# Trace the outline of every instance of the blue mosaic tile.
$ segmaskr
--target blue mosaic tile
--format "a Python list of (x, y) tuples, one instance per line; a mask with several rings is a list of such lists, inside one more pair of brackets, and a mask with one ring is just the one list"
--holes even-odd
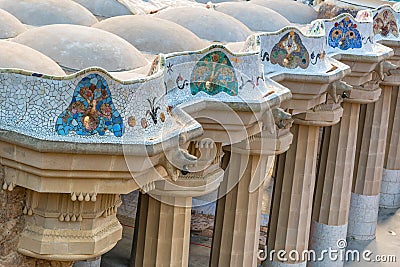
[(357, 24), (353, 22), (350, 18), (346, 17), (339, 22), (336, 22), (334, 26), (330, 31), (328, 37), (328, 45), (334, 48), (338, 47), (342, 50), (346, 50), (356, 48), (362, 48), (362, 37), (360, 33), (357, 29)]
[(90, 74), (79, 82), (74, 91), (72, 100), (69, 106), (58, 118), (56, 122), (56, 132), (60, 135), (68, 135), (70, 131), (76, 132), (76, 134), (85, 136), (97, 134), (101, 136), (105, 134), (108, 131), (112, 132), (116, 137), (121, 137), (124, 132), (124, 124), (121, 116), (114, 106), (108, 84), (104, 78), (97, 74)]

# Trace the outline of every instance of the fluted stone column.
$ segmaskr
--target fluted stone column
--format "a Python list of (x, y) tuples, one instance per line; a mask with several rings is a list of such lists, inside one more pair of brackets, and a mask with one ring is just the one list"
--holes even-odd
[(269, 155), (256, 153), (242, 148), (237, 144), (230, 146), (230, 152), (225, 154), (230, 156), (229, 164), (225, 171), (224, 180), (219, 189), (219, 198), (217, 205), (213, 240), (210, 264), (213, 267), (223, 266), (238, 267), (246, 266), (253, 267), (257, 267), (257, 261), (261, 216), (261, 212), (263, 188), (262, 186), (267, 174), (267, 169), (273, 159), (273, 152)]
[(400, 99), (399, 86), (393, 87), (390, 107), (389, 116), (388, 131), (386, 149), (385, 158), (380, 195), (380, 206), (387, 208), (400, 208)]
[(352, 192), (350, 206), (350, 212), (348, 226), (348, 236), (360, 240), (369, 240), (375, 238), (376, 227), (379, 205), (379, 196), (382, 178), (386, 142), (388, 126), (390, 101), (391, 99), (391, 86), (382, 86), (382, 94), (377, 102), (363, 105), (361, 105), (357, 143), (355, 167), (353, 178)]
[(191, 197), (183, 197), (161, 196), (159, 201), (146, 194), (140, 194), (139, 198), (138, 209), (139, 215), (136, 222), (133, 252), (131, 266), (140, 267), (188, 267), (189, 248), (190, 240)]
[[(341, 249), (340, 244), (338, 248), (338, 241), (346, 239), (349, 208), (350, 204), (351, 190), (354, 167), (357, 134), (360, 104), (344, 102), (343, 105), (343, 115), (339, 124), (324, 128), (322, 148), (315, 194), (313, 212), (313, 219), (311, 228), (310, 243), (310, 248), (316, 252), (316, 255), (321, 255), (323, 250), (334, 249)], [(343, 266), (344, 262), (339, 260), (331, 262), (327, 256), (323, 261), (309, 261), (308, 266)]]
[(301, 254), (308, 247), (311, 221), (311, 213), (316, 174), (316, 166), (318, 147), (318, 143), (320, 127), (295, 124), (292, 128), (293, 138), (293, 142), (288, 151), (278, 157), (277, 167), (272, 204), (268, 236), (268, 252), (270, 255), (271, 250), (285, 250), (288, 261), (284, 262), (278, 260), (276, 252), (271, 262), (268, 256), (266, 266), (306, 266), (306, 261), (294, 261), (289, 259), (289, 255), (290, 251), (294, 250)]

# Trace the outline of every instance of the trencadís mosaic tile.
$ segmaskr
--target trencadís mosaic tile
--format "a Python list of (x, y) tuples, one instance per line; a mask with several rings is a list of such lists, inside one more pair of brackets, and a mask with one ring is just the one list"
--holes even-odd
[(181, 127), (170, 115), (165, 96), (163, 72), (159, 72), (145, 79), (129, 81), (120, 81), (112, 78), (105, 70), (95, 68), (82, 71), (75, 74), (63, 77), (51, 77), (29, 72), (4, 69), (0, 71), (0, 129), (15, 131), (19, 133), (44, 140), (76, 142), (105, 143), (128, 143), (137, 144), (161, 141), (166, 128), (169, 134)]
[(232, 53), (222, 45), (213, 45), (201, 51), (177, 53), (166, 55), (164, 60), (160, 63), (164, 66), (164, 74), (167, 91), (168, 105), (175, 106), (192, 101), (211, 100), (226, 103), (258, 103), (266, 101), (264, 97), (268, 95), (270, 99), (276, 98), (279, 102), (279, 94), (273, 92), (278, 86), (271, 81), (265, 82), (263, 70), (258, 53), (253, 51), (239, 54)]
[(245, 51), (249, 50), (260, 49), (260, 57), (265, 71), (269, 73), (274, 72), (299, 73), (326, 73), (332, 66), (326, 59), (326, 45), (324, 25), (321, 21), (317, 21), (308, 28), (302, 29), (295, 27), (286, 27), (276, 32), (262, 33), (255, 34), (249, 37), (246, 42)]
[(385, 40), (400, 40), (399, 29), (399, 20), (400, 14), (393, 8), (389, 5), (384, 5), (372, 10), (363, 10), (358, 12), (357, 18), (362, 17), (366, 14), (370, 13), (373, 20), (373, 31), (374, 37), (376, 41)]
[(342, 53), (351, 54), (353, 53), (358, 54), (361, 52), (368, 52), (370, 53), (374, 51), (376, 43), (374, 37), (372, 16), (367, 13), (355, 19), (352, 15), (344, 13), (334, 18), (328, 20), (324, 20), (327, 38), (327, 53)]

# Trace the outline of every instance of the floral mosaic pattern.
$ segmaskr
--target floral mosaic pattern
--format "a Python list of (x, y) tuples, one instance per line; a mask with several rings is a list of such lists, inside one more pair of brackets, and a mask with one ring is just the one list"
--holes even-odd
[(379, 34), (384, 37), (387, 37), (390, 33), (394, 35), (393, 36), (397, 37), (399, 36), (399, 32), (398, 27), (395, 16), (394, 15), (391, 11), (386, 9), (378, 13), (374, 16), (373, 29), (375, 35)]
[(201, 91), (202, 91), (210, 95), (215, 95), (221, 92), (224, 92), (232, 96), (236, 96), (238, 93), (238, 83), (236, 75), (233, 67), (229, 59), (223, 52), (219, 51), (215, 51), (206, 55), (202, 58), (197, 63), (194, 68), (191, 75), (191, 80), (190, 87), (192, 95), (195, 95)]
[(278, 64), (283, 67), (289, 68), (290, 69), (294, 69), (298, 67), (305, 69), (309, 66), (310, 61), (309, 57), (309, 53), (306, 48), (303, 44), (299, 34), (293, 31), (290, 31), (281, 38), (279, 42), (272, 49), (271, 53), (270, 60), (272, 64)]
[(58, 118), (56, 122), (56, 130), (59, 135), (68, 135), (70, 131), (74, 131), (79, 135), (91, 135), (98, 134), (102, 136), (108, 131), (110, 131), (117, 137), (121, 137), (124, 132), (124, 126), (122, 118), (114, 106), (108, 84), (104, 78), (97, 74), (90, 74), (79, 82), (74, 91), (72, 100), (69, 106)]
[(310, 35), (315, 36), (324, 35), (325, 33), (325, 25), (323, 21), (319, 20), (316, 20), (311, 23), (311, 27), (308, 29), (307, 34)]
[(337, 21), (330, 31), (328, 37), (328, 43), (330, 47), (336, 48), (340, 48), (341, 50), (345, 50), (357, 48), (362, 48), (362, 38), (360, 33), (357, 29), (357, 24), (353, 22), (350, 18), (347, 17), (338, 22)]
[[(165, 122), (165, 113), (163, 112), (162, 111), (158, 117), (158, 114), (161, 108), (156, 100), (156, 97), (155, 97), (151, 100), (152, 99), (147, 99), (148, 105), (149, 103), (149, 108), (146, 112), (146, 117), (149, 117), (155, 125), (161, 120), (161, 122)], [(142, 118), (141, 120), (141, 124), (144, 129), (148, 127), (149, 125), (148, 121), (146, 118)]]

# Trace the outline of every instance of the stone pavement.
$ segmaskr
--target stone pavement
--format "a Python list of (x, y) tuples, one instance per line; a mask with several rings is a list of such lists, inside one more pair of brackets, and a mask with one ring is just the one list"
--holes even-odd
[[(359, 262), (348, 262), (344, 265), (347, 267), (361, 267), (368, 266), (381, 267), (400, 266), (400, 210), (380, 209), (379, 218), (377, 228), (377, 238), (372, 241), (362, 241), (348, 240), (348, 249), (356, 249), (360, 251), (367, 250), (367, 249), (372, 251), (374, 255), (395, 255), (397, 259), (397, 263), (382, 263), (361, 261)], [(192, 235), (191, 240), (189, 262), (189, 267), (208, 267), (211, 243), (211, 238), (194, 235)], [(119, 241), (116, 247), (112, 250), (104, 255), (102, 259), (101, 267), (125, 267), (129, 266), (129, 259), (131, 247), (131, 240), (124, 234), (123, 240)]]

